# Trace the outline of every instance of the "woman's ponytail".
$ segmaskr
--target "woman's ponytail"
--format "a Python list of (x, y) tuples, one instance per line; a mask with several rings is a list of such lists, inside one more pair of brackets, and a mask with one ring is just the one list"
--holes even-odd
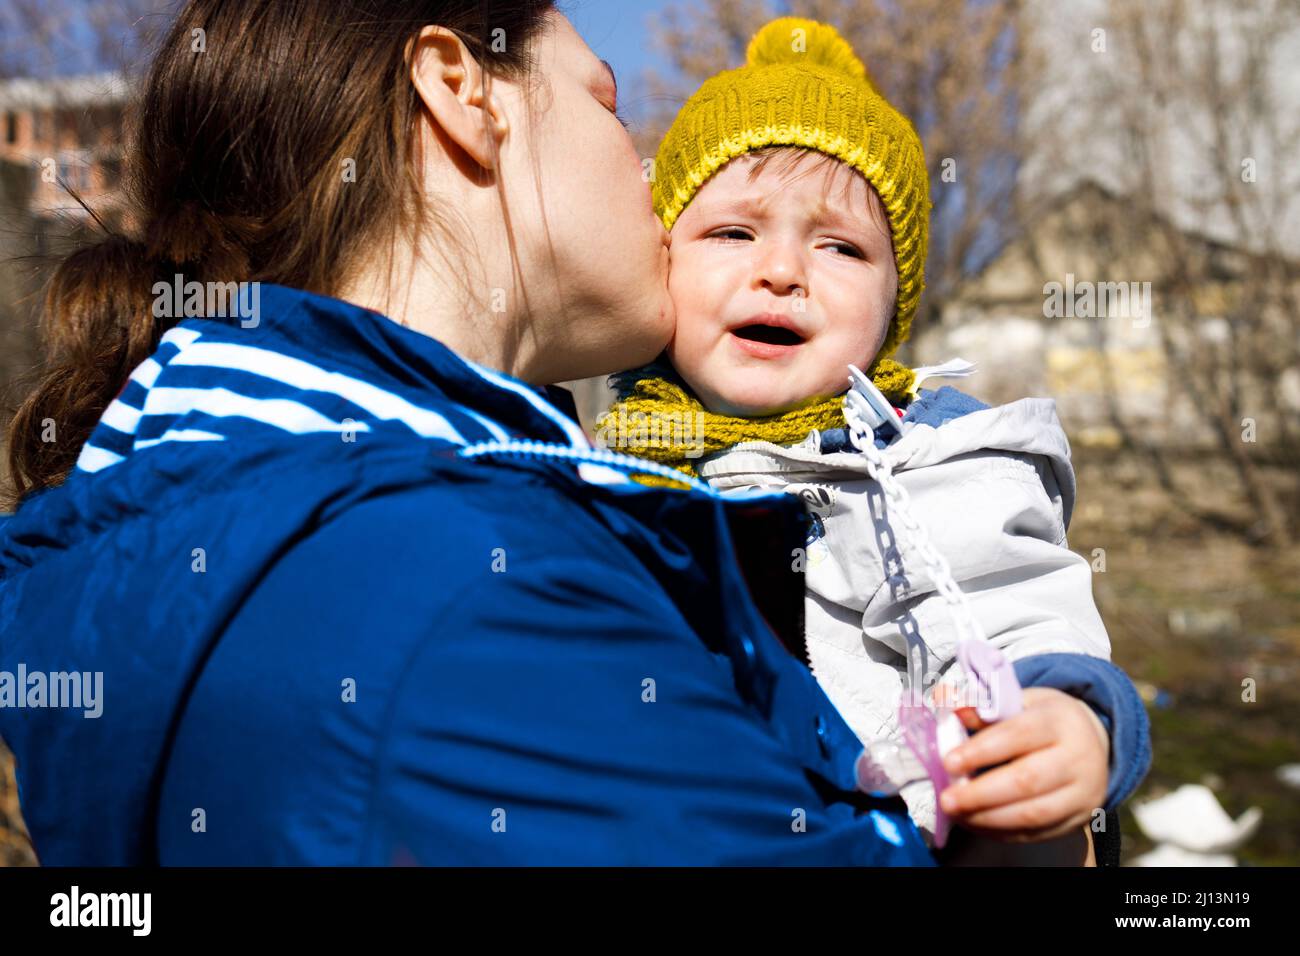
[(41, 326), (46, 360), (35, 388), (17, 410), (8, 430), (9, 467), (17, 496), (58, 483), (71, 469), (83, 445), (109, 403), (120, 391), (131, 371), (155, 350), (161, 337), (181, 316), (159, 316), (153, 307), (155, 283), (171, 282), (175, 273), (201, 281), (239, 279), (249, 274), (248, 247), (261, 227), (256, 218), (219, 217), (196, 201), (170, 203), (142, 230), (141, 240), (113, 233), (70, 254), (54, 271), (44, 297)]
[(56, 484), (71, 470), (83, 444), (103, 412), (122, 387), (131, 369), (151, 353), (164, 329), (158, 329), (150, 307), (156, 264), (143, 243), (113, 234), (66, 257), (55, 270), (45, 291), (41, 327), (46, 357), (37, 385), (17, 410), (8, 428), (9, 468), (17, 496)]

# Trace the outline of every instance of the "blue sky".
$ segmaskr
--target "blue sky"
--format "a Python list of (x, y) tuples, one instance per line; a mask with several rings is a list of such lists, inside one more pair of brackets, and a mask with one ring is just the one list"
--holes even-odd
[[(670, 0), (557, 0), (557, 5), (566, 14), (596, 53), (613, 65), (621, 80), (626, 77), (629, 82), (654, 60), (648, 39), (647, 17), (667, 7)], [(86, 69), (93, 56), (91, 30), (84, 17), (72, 17), (68, 32), (55, 37), (60, 41), (59, 49), (45, 52), (53, 55), (55, 63), (41, 63), (42, 68), (54, 73), (75, 72)]]

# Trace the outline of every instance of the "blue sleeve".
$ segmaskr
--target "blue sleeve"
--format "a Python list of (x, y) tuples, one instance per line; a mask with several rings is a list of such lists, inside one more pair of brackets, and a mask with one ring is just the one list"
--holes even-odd
[(1022, 687), (1051, 687), (1068, 693), (1086, 702), (1099, 717), (1110, 738), (1109, 782), (1103, 809), (1113, 810), (1133, 793), (1150, 768), (1151, 754), (1149, 722), (1144, 705), (1132, 682), (1123, 670), (1109, 661), (1088, 655), (1067, 653), (1051, 653), (1027, 657), (1014, 662), (1015, 671)]
[(936, 391), (925, 389), (919, 389), (919, 397), (908, 406), (904, 417), (906, 421), (930, 425), (937, 428), (948, 421), (971, 413), (989, 408), (989, 405), (950, 386), (942, 386)]
[(474, 584), (438, 622), (404, 670), (385, 733), (389, 752), (383, 783), (382, 817), (371, 826), (384, 859), (483, 865), (692, 865), (741, 864), (927, 865), (932, 862), (905, 816), (885, 813), (851, 794), (840, 793), (806, 772), (771, 725), (739, 695), (730, 662), (706, 648), (644, 567), (613, 556), (533, 555), (513, 549), (507, 569)]

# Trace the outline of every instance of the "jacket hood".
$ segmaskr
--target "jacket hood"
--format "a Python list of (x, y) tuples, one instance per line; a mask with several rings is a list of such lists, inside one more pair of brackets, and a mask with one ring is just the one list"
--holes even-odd
[[(20, 794), (31, 831), (46, 834), (41, 859), (91, 864), (150, 858), (157, 782), (185, 699), (224, 626), (286, 546), (364, 497), (411, 483), (483, 481), (484, 464), (459, 454), (475, 443), (526, 441), (584, 454), (588, 444), (580, 429), (536, 389), (506, 375), (467, 362), (437, 341), (361, 307), (283, 287), (263, 285), (257, 322), (231, 318), (186, 319), (164, 336), (155, 354), (138, 367), (95, 429), (66, 483), (31, 496), (0, 527), (0, 732), (18, 760)], [(640, 488), (619, 474), (579, 464), (582, 479)]]

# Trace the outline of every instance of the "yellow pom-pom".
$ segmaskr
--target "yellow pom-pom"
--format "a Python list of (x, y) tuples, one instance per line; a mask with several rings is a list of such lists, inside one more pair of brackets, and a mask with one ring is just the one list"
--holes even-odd
[(865, 81), (870, 82), (865, 66), (854, 52), (852, 47), (833, 26), (804, 18), (786, 17), (771, 21), (758, 31), (751, 40), (747, 52), (747, 65), (754, 66), (777, 64), (813, 64), (827, 67)]

